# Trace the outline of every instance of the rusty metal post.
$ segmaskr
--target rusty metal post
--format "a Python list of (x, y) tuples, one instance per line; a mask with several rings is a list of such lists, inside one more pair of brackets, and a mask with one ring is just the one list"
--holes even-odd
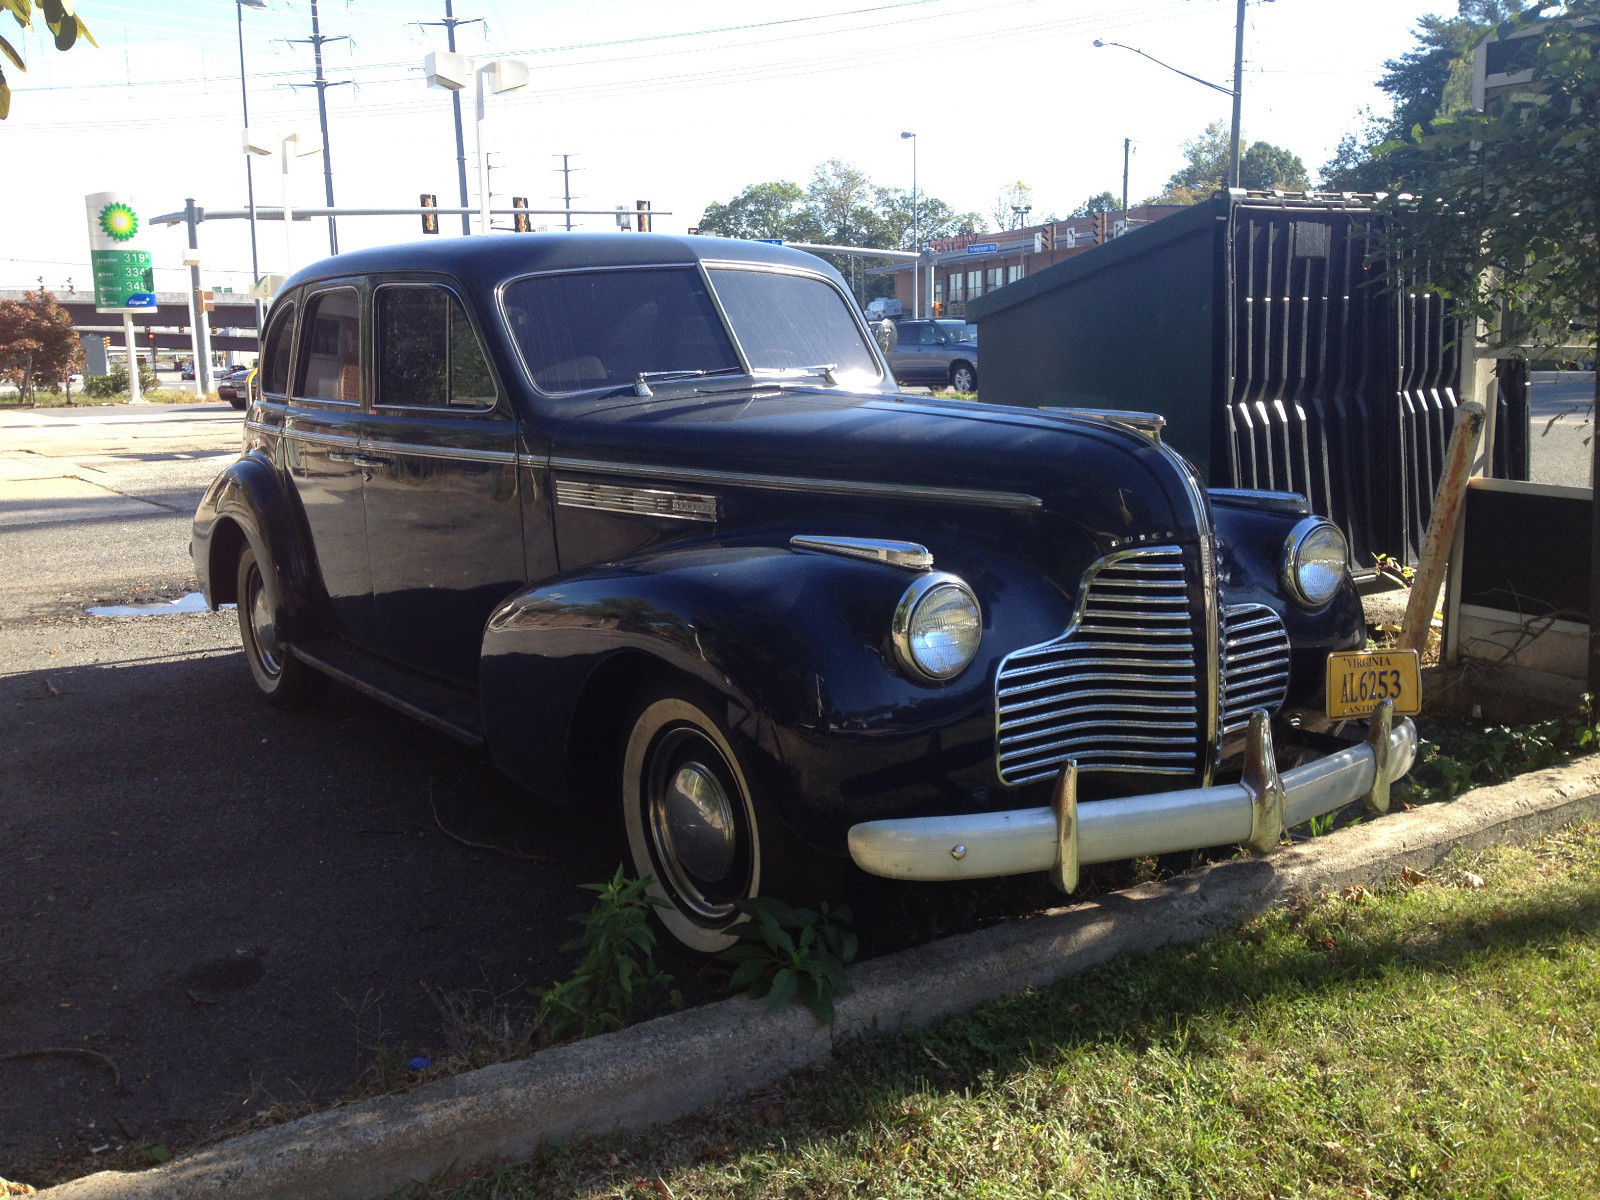
[(1485, 422), (1485, 407), (1476, 400), (1461, 403), (1447, 454), (1446, 464), (1435, 498), (1396, 649), (1421, 651), (1435, 609), (1463, 503), (1470, 469)]

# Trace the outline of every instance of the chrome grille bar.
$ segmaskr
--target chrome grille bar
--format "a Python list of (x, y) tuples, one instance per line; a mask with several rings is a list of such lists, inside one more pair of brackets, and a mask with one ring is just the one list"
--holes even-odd
[(1003, 660), (996, 678), (997, 768), (1004, 783), (1018, 785), (1050, 778), (1070, 758), (1083, 770), (1186, 775), (1200, 770), (1200, 699), (1197, 674), (1201, 657), (1181, 548), (1161, 546), (1115, 554), (1098, 562), (1086, 572), (1073, 621), (1063, 634), (1048, 642), (1015, 651)]
[(1278, 613), (1262, 605), (1235, 605), (1223, 609), (1221, 638), (1222, 726), (1225, 735), (1246, 727), (1253, 711), (1264, 708), (1271, 716), (1281, 708), (1288, 694), (1290, 642)]

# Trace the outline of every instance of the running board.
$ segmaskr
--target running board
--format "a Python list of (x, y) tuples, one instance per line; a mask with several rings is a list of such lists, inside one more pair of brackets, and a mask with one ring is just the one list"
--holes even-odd
[(351, 647), (335, 642), (315, 642), (309, 647), (293, 643), (288, 649), (300, 661), (350, 688), (392, 708), (465, 745), (476, 747), (484, 746), (475, 699), (468, 694), (431, 681)]

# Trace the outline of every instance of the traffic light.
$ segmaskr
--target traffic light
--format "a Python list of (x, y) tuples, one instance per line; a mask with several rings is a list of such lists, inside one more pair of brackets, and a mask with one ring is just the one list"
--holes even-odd
[(201, 292), (202, 306), (203, 313), (211, 313), (215, 311), (214, 297), (215, 293), (211, 290), (205, 290)]
[[(432, 213), (421, 213), (422, 233), (427, 234), (437, 234), (439, 230), (437, 215)], [(437, 208), (436, 194), (420, 194), (420, 207), (425, 208)]]
[[(527, 212), (517, 212), (514, 216), (514, 230), (519, 233), (527, 233), (532, 231), (531, 220)], [(512, 208), (525, 211), (528, 207), (528, 201), (526, 197), (512, 196)]]
[(1049, 252), (1053, 252), (1056, 247), (1055, 227), (1053, 223), (1044, 227), (1042, 232), (1043, 246), (1044, 251)]
[(945, 310), (945, 304), (941, 301), (935, 301), (932, 306), (932, 315), (935, 317), (943, 317)]
[(650, 202), (646, 200), (639, 200), (635, 202), (638, 215), (638, 221), (637, 228), (639, 232), (644, 233), (651, 232)]
[(1107, 221), (1105, 212), (1096, 213), (1096, 245), (1104, 245), (1107, 241)]

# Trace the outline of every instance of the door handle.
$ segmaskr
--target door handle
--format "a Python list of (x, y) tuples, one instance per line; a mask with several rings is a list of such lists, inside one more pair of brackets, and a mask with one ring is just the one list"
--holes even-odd
[(373, 456), (362, 454), (355, 454), (349, 461), (364, 468), (385, 467), (393, 465), (393, 460), (389, 458)]

